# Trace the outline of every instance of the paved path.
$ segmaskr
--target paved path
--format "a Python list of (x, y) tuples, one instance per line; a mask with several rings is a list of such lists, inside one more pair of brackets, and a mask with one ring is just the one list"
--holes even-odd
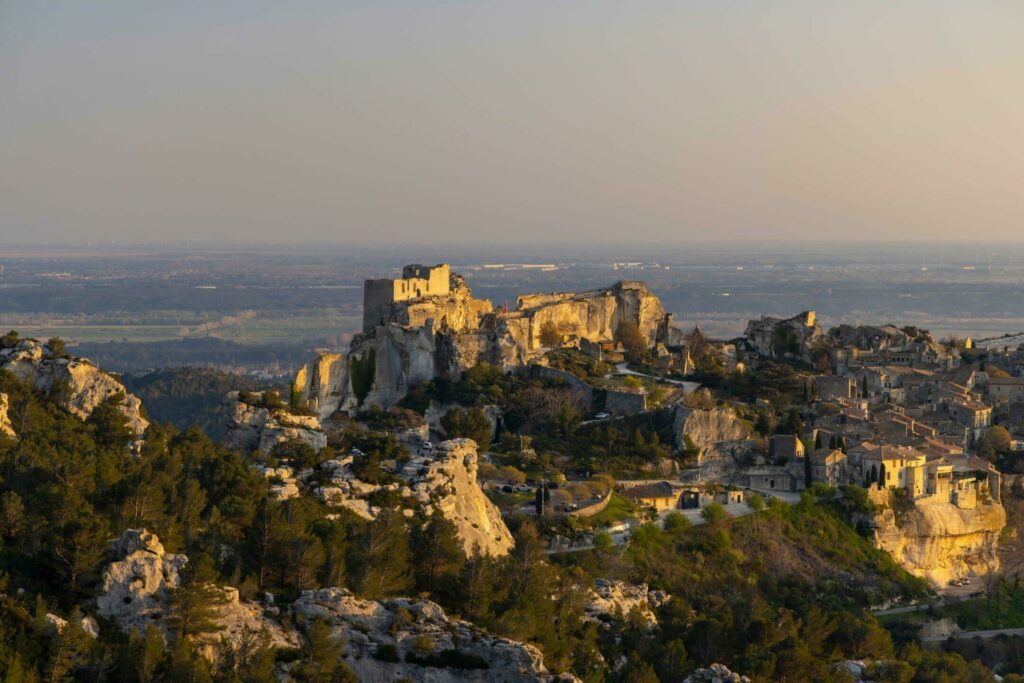
[(937, 608), (943, 607), (947, 604), (944, 600), (933, 603), (925, 603), (886, 609), (872, 611), (871, 614), (876, 617), (909, 613), (927, 610), (933, 606)]

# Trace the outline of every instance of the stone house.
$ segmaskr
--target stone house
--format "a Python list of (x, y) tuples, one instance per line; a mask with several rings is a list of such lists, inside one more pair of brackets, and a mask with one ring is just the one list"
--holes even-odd
[(926, 455), (916, 450), (902, 446), (884, 445), (863, 455), (862, 462), (862, 474), (866, 482), (877, 482), (879, 487), (885, 489), (903, 489), (912, 499), (926, 494)]
[(836, 449), (823, 448), (816, 450), (809, 455), (811, 466), (812, 481), (816, 483), (822, 483), (833, 487), (849, 483), (851, 478), (848, 473), (847, 462), (847, 455), (840, 450)]
[(987, 385), (987, 390), (989, 398), (994, 402), (999, 404), (1003, 404), (1015, 402), (1024, 402), (1024, 377), (989, 377)]
[(668, 482), (659, 482), (628, 487), (621, 492), (624, 497), (638, 505), (651, 507), (658, 511), (671, 510), (679, 507), (680, 496), (676, 489)]

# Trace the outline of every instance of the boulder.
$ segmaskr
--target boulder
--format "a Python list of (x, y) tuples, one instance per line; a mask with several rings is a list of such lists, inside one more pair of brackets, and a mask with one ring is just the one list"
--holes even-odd
[(0, 369), (8, 370), (40, 392), (53, 393), (56, 401), (62, 408), (82, 419), (87, 419), (98, 405), (109, 398), (120, 395), (125, 397), (119, 408), (124, 413), (133, 432), (141, 437), (150, 423), (142, 415), (142, 405), (139, 399), (126, 391), (122, 383), (114, 376), (100, 369), (87, 359), (56, 354), (47, 346), (34, 339), (24, 339), (12, 348), (0, 350)]

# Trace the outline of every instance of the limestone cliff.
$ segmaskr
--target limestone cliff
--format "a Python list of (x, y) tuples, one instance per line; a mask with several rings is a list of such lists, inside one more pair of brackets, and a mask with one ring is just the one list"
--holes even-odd
[(9, 400), (7, 394), (0, 393), (0, 434), (12, 438), (16, 438), (16, 434), (14, 430), (8, 414), (9, 406)]
[[(468, 681), (503, 683), (556, 680), (544, 666), (542, 653), (535, 646), (491, 635), (469, 622), (448, 617), (440, 606), (430, 601), (399, 598), (380, 602), (361, 599), (341, 587), (305, 591), (292, 607), (296, 620), (304, 624), (316, 619), (326, 622), (334, 635), (346, 644), (345, 662), (360, 680), (369, 683), (382, 683), (405, 679), (418, 682), (449, 683)], [(460, 667), (444, 667), (439, 662), (442, 658), (460, 662)], [(556, 678), (567, 682), (575, 680), (572, 676)]]
[(125, 415), (133, 432), (141, 437), (150, 423), (142, 414), (142, 405), (139, 399), (126, 391), (122, 383), (115, 377), (103, 371), (87, 359), (56, 353), (48, 346), (33, 339), (24, 339), (12, 348), (0, 349), (0, 369), (9, 370), (20, 379), (30, 384), (38, 391), (51, 394), (60, 406), (79, 418), (86, 419), (99, 404), (111, 397), (123, 395), (125, 399), (119, 407)]
[(282, 407), (276, 408), (261, 407), (262, 393), (250, 393), (242, 401), (238, 391), (228, 393), (225, 400), (229, 413), (229, 418), (225, 442), (228, 447), (249, 451), (257, 449), (264, 452), (269, 452), (278, 444), (296, 441), (308, 444), (318, 452), (327, 445), (327, 438), (321, 428), (320, 420), (316, 416), (297, 415)]
[(750, 431), (745, 423), (737, 417), (735, 411), (727, 407), (708, 409), (691, 409), (677, 404), (673, 420), (673, 427), (677, 448), (684, 449), (686, 436), (699, 450), (697, 464), (706, 478), (724, 478), (735, 469), (738, 459), (751, 448)]
[(999, 502), (978, 505), (972, 509), (962, 509), (947, 501), (932, 497), (919, 500), (908, 512), (897, 514), (890, 508), (885, 508), (875, 515), (877, 545), (888, 552), (910, 573), (924, 578), (936, 586), (946, 586), (951, 579), (971, 574), (984, 575), (999, 568), (997, 544), (999, 534), (1006, 522), (1006, 513)]
[(435, 506), (454, 526), (469, 556), (479, 553), (495, 556), (505, 556), (514, 546), (514, 539), (504, 522), (498, 509), (484, 494), (477, 481), (478, 456), (476, 442), (464, 438), (445, 441), (439, 445), (432, 456), (415, 457), (406, 462), (399, 475), (408, 482), (415, 498), (428, 508)]
[[(323, 354), (297, 372), (292, 389), (294, 395), (324, 419), (337, 410), (354, 411), (359, 405), (391, 406), (405, 395), (412, 385), (435, 378), (457, 379), (464, 370), (484, 362), (510, 369), (525, 365), (547, 351), (540, 343), (541, 329), (552, 327), (565, 338), (583, 339), (597, 343), (613, 343), (620, 322), (634, 322), (651, 345), (674, 330), (658, 298), (641, 282), (620, 282), (608, 288), (581, 292), (520, 296), (517, 310), (507, 313), (494, 311), (489, 302), (474, 298), (460, 276), (452, 273), (449, 286), (441, 294), (394, 300), (396, 286), (404, 281), (368, 280), (363, 303), (373, 309), (364, 319), (364, 332), (354, 338), (346, 354)], [(446, 265), (427, 270), (447, 273)], [(358, 364), (368, 377), (353, 371)]]

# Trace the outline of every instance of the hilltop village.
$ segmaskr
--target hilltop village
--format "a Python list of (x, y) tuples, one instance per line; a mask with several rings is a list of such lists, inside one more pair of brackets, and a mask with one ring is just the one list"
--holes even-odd
[[(102, 679), (110, 669), (127, 681), (506, 681), (992, 680), (990, 669), (1024, 655), (1016, 640), (987, 649), (966, 638), (978, 624), (1013, 625), (1018, 588), (1014, 542), (1024, 491), (1019, 475), (1024, 447), (1024, 351), (1019, 338), (937, 340), (925, 330), (894, 325), (821, 327), (814, 312), (751, 320), (739, 338), (713, 340), (696, 327), (682, 330), (643, 281), (623, 281), (590, 291), (522, 295), (511, 309), (475, 297), (464, 278), (444, 265), (406, 265), (400, 277), (365, 281), (362, 329), (345, 352), (321, 353), (297, 371), (290, 388), (232, 391), (223, 398), (224, 443), (155, 421), (116, 376), (68, 352), (62, 340), (23, 339), (13, 331), (0, 339), (0, 664), (9, 680)], [(884, 626), (878, 620), (893, 614), (917, 619)]]
[[(1024, 411), (1024, 351), (997, 342), (975, 345), (970, 339), (937, 341), (927, 331), (892, 325), (822, 328), (812, 310), (787, 319), (766, 316), (749, 322), (743, 337), (727, 340), (707, 339), (698, 328), (683, 332), (642, 282), (623, 281), (601, 290), (520, 296), (511, 312), (474, 298), (466, 282), (444, 265), (405, 267), (402, 278), (370, 280), (365, 284), (363, 329), (347, 354), (325, 354), (296, 374), (292, 403), (326, 421), (402, 415), (413, 447), (448, 433), (446, 426), (474, 411), (486, 419), (485, 440), (499, 445), (485, 462), (484, 482), (506, 506), (510, 490), (557, 501), (537, 508), (542, 514), (596, 516), (608, 496), (591, 495), (593, 473), (600, 470), (621, 498), (662, 518), (672, 510), (695, 510), (715, 501), (741, 511), (748, 494), (794, 500), (814, 487), (862, 487), (877, 512), (868, 520), (877, 544), (913, 573), (941, 587), (998, 569), (996, 540), (1005, 523), (999, 460), (1024, 450), (1024, 437), (1017, 433)], [(571, 412), (581, 434), (624, 435), (637, 444), (600, 449), (589, 443), (545, 454), (526, 442), (565, 446), (522, 421), (522, 409), (479, 385), (478, 374), (497, 384), (525, 377), (544, 383), (546, 399)], [(572, 526), (552, 535), (554, 546), (592, 543), (587, 532)], [(407, 408), (419, 402), (422, 421)]]

